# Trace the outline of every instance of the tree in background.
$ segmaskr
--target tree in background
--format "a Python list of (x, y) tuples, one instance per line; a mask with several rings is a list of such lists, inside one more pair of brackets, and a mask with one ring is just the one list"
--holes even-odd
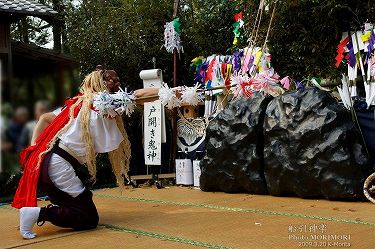
[[(242, 1), (212, 0), (188, 0), (180, 2), (180, 17), (182, 25), (182, 43), (184, 48), (184, 52), (179, 63), (180, 67), (179, 78), (187, 85), (192, 85), (193, 81), (193, 73), (190, 69), (191, 60), (198, 56), (204, 56), (206, 57), (212, 54), (230, 54), (237, 48), (232, 46), (233, 39), (234, 37), (232, 25), (234, 22), (234, 14), (242, 10)], [(239, 47), (245, 43), (241, 40), (238, 47)]]
[[(273, 63), (276, 70), (280, 75), (284, 76), (288, 75), (298, 79), (305, 77), (316, 76), (323, 78), (334, 78), (340, 75), (340, 72), (345, 72), (346, 68), (335, 69), (335, 59), (337, 46), (340, 40), (343, 32), (351, 30), (360, 30), (362, 25), (367, 21), (375, 23), (375, 1), (343, 0), (313, 0), (286, 0), (284, 1), (278, 1), (275, 18), (272, 27), (271, 35), (268, 44), (273, 56)], [(262, 38), (267, 27), (270, 13), (267, 13), (265, 22), (261, 26)], [(253, 9), (250, 13), (255, 13)]]
[[(38, 0), (45, 4), (49, 4), (60, 12), (58, 19), (62, 22), (63, 50), (68, 52), (81, 61), (83, 75), (94, 68), (98, 64), (102, 64), (119, 72), (122, 79), (131, 89), (142, 87), (138, 74), (140, 70), (153, 67), (152, 58), (156, 57), (156, 67), (163, 69), (165, 82), (170, 82), (172, 78), (172, 56), (162, 49), (164, 24), (172, 19), (173, 0), (150, 1), (142, 0)], [(343, 31), (358, 29), (367, 20), (374, 22), (375, 10), (375, 1), (343, 0), (285, 0), (278, 3), (268, 43), (276, 70), (282, 76), (288, 75), (298, 79), (311, 76), (330, 78), (336, 77), (340, 71), (334, 68), (334, 59), (336, 55), (336, 47)], [(227, 54), (247, 45), (247, 41), (253, 26), (260, 1), (230, 0), (181, 0), (179, 11), (182, 27), (182, 43), (184, 50), (178, 63), (178, 76), (179, 84), (191, 85), (193, 76), (189, 69), (190, 61), (195, 57), (200, 55), (207, 56), (214, 53)], [(244, 37), (236, 47), (232, 45), (233, 38), (232, 27), (234, 14), (243, 11), (245, 24), (244, 29)], [(273, 6), (274, 0), (266, 0), (271, 10), (264, 12), (259, 31), (257, 46), (263, 45)], [(46, 39), (45, 33), (40, 33), (35, 40), (42, 45)], [(14, 36), (21, 38), (22, 22)], [(34, 25), (37, 32), (39, 25)]]
[[(40, 3), (48, 6), (52, 8), (58, 12), (58, 13), (55, 17), (53, 22), (47, 22), (40, 18), (28, 16), (23, 18), (19, 21), (11, 25), (11, 31), (12, 39), (30, 44), (32, 44), (43, 47), (52, 47), (50, 42), (54, 42), (53, 47), (56, 50), (61, 51), (68, 52), (68, 47), (62, 47), (62, 45), (66, 44), (66, 31), (65, 20), (67, 15), (66, 11), (73, 8), (75, 0), (36, 0)], [(62, 37), (62, 39), (58, 39), (58, 37)]]
[(170, 71), (172, 59), (161, 47), (163, 43), (163, 34), (164, 30), (163, 26), (170, 18), (172, 14), (173, 1), (161, 0), (163, 1), (147, 1), (143, 0), (135, 1), (122, 1), (118, 0), (100, 1), (85, 1), (76, 8), (72, 8), (67, 16), (68, 44), (72, 55), (81, 61), (83, 74), (85, 74), (93, 69), (96, 65), (100, 64), (106, 67), (115, 69), (124, 83), (132, 89), (141, 87), (139, 76), (139, 71), (148, 68), (153, 68), (152, 57), (157, 57), (157, 66), (163, 69), (167, 79), (171, 77)]
[[(82, 62), (82, 69), (85, 74), (98, 64), (102, 64), (109, 68), (114, 68), (126, 84), (132, 89), (142, 87), (139, 77), (139, 72), (144, 69), (153, 68), (152, 58), (156, 57), (156, 67), (163, 70), (165, 82), (171, 82), (173, 76), (172, 55), (167, 53), (163, 47), (164, 41), (164, 25), (171, 20), (173, 8), (173, 1), (169, 0), (156, 1), (136, 0), (125, 1), (117, 0), (97, 1), (84, 1), (79, 7), (71, 9), (67, 17), (68, 44), (72, 54)], [(226, 53), (231, 46), (233, 16), (237, 2), (233, 1), (195, 0), (180, 1), (179, 15), (182, 25), (182, 44), (185, 52), (180, 54), (178, 65), (178, 76), (179, 84), (192, 85), (192, 72), (190, 72), (190, 62), (193, 58), (202, 54), (207, 55), (214, 53)]]

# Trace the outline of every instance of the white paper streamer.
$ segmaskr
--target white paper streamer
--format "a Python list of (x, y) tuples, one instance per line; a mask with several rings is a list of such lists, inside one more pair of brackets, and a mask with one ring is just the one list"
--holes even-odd
[(342, 87), (337, 87), (339, 94), (344, 105), (349, 111), (351, 107), (351, 102), (349, 90), (349, 85), (346, 77), (343, 74), (342, 79)]
[(176, 32), (174, 28), (173, 21), (166, 23), (165, 28), (164, 34), (165, 42), (164, 46), (169, 53), (173, 53), (173, 50), (176, 48), (178, 52), (182, 51), (183, 53), (183, 47), (182, 49), (180, 35)]
[(135, 101), (135, 96), (132, 94), (127, 92), (120, 89), (117, 93), (111, 94), (106, 91), (100, 92), (94, 96), (93, 101), (93, 106), (101, 116), (108, 116), (112, 118), (118, 115), (122, 115), (124, 113), (129, 116), (133, 113), (135, 106), (134, 99)]
[(194, 106), (197, 106), (199, 103), (200, 102), (204, 100), (204, 96), (202, 92), (198, 92), (199, 84), (197, 84), (193, 87), (187, 87), (182, 90), (182, 92), (181, 99), (183, 103)]
[(181, 100), (176, 96), (175, 92), (171, 89), (169, 87), (165, 82), (160, 89), (158, 94), (162, 104), (168, 108), (168, 109), (172, 109), (175, 107), (180, 107), (181, 105)]
[(316, 81), (317, 80), (313, 78), (312, 80), (311, 78), (311, 82), (313, 85), (321, 90), (326, 91), (330, 91), (330, 89), (323, 87)]
[(375, 77), (375, 59), (374, 57), (371, 61), (371, 65), (370, 74), (371, 77)]

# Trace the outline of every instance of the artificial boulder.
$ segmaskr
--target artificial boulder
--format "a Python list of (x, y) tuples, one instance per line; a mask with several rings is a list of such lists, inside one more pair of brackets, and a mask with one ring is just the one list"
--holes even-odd
[(315, 88), (311, 88), (304, 90), (292, 91), (273, 99), (268, 105), (264, 122), (264, 173), (270, 195), (295, 195), (306, 198), (323, 197), (330, 199), (357, 199), (363, 197), (363, 181), (369, 175), (371, 171), (361, 137), (352, 120), (350, 113), (342, 106), (328, 93)]
[(260, 194), (268, 194), (264, 177), (262, 160), (263, 156), (263, 121), (266, 108), (270, 99), (258, 94), (249, 99), (242, 98), (232, 102), (210, 122), (206, 132), (206, 153), (200, 165), (201, 166), (200, 187), (203, 191), (245, 192)]

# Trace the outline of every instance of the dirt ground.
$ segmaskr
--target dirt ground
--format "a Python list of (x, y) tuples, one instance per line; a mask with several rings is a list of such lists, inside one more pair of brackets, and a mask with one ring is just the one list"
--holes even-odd
[[(123, 189), (102, 189), (94, 192), (94, 199), (100, 215), (100, 225), (94, 230), (77, 232), (72, 230), (59, 228), (49, 224), (33, 228), (38, 235), (37, 239), (29, 240), (23, 240), (18, 233), (18, 211), (7, 205), (0, 206), (0, 248), (80, 248), (226, 248), (343, 248), (347, 247), (365, 249), (375, 248), (375, 205), (368, 202), (342, 202), (323, 200), (309, 200), (297, 198), (267, 196), (244, 194), (230, 194), (214, 192), (203, 192), (198, 189), (186, 187), (170, 187), (161, 189), (151, 188)], [(48, 202), (40, 201), (38, 206), (44, 206)]]

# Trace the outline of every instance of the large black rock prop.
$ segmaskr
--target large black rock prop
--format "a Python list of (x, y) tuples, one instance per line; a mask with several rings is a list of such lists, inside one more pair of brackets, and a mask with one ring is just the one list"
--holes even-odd
[(315, 88), (310, 88), (304, 91), (292, 91), (272, 100), (267, 107), (264, 128), (265, 143), (264, 148), (264, 167), (268, 190), (271, 195), (285, 195), (294, 194), (304, 198), (323, 197), (330, 199), (354, 199), (363, 198), (363, 183), (365, 179), (371, 172), (364, 146), (359, 133), (351, 119), (351, 114), (328, 93)]
[(214, 119), (210, 122), (206, 132), (206, 154), (201, 163), (200, 188), (205, 191), (244, 192), (260, 194), (266, 194), (268, 193), (263, 171), (262, 155), (263, 145), (263, 122), (265, 110), (270, 99), (258, 95), (248, 99), (245, 98), (236, 100), (229, 105)]
[(228, 105), (208, 126), (206, 137), (206, 154), (201, 163), (201, 172), (200, 187), (204, 191), (245, 192), (260, 194), (285, 195), (296, 195), (304, 198), (321, 197), (332, 199), (363, 199), (362, 188), (364, 179), (370, 174), (371, 170), (359, 133), (352, 121), (350, 113), (338, 104), (336, 100), (327, 93), (315, 88), (290, 92), (270, 100), (259, 95), (248, 99), (240, 99)]

